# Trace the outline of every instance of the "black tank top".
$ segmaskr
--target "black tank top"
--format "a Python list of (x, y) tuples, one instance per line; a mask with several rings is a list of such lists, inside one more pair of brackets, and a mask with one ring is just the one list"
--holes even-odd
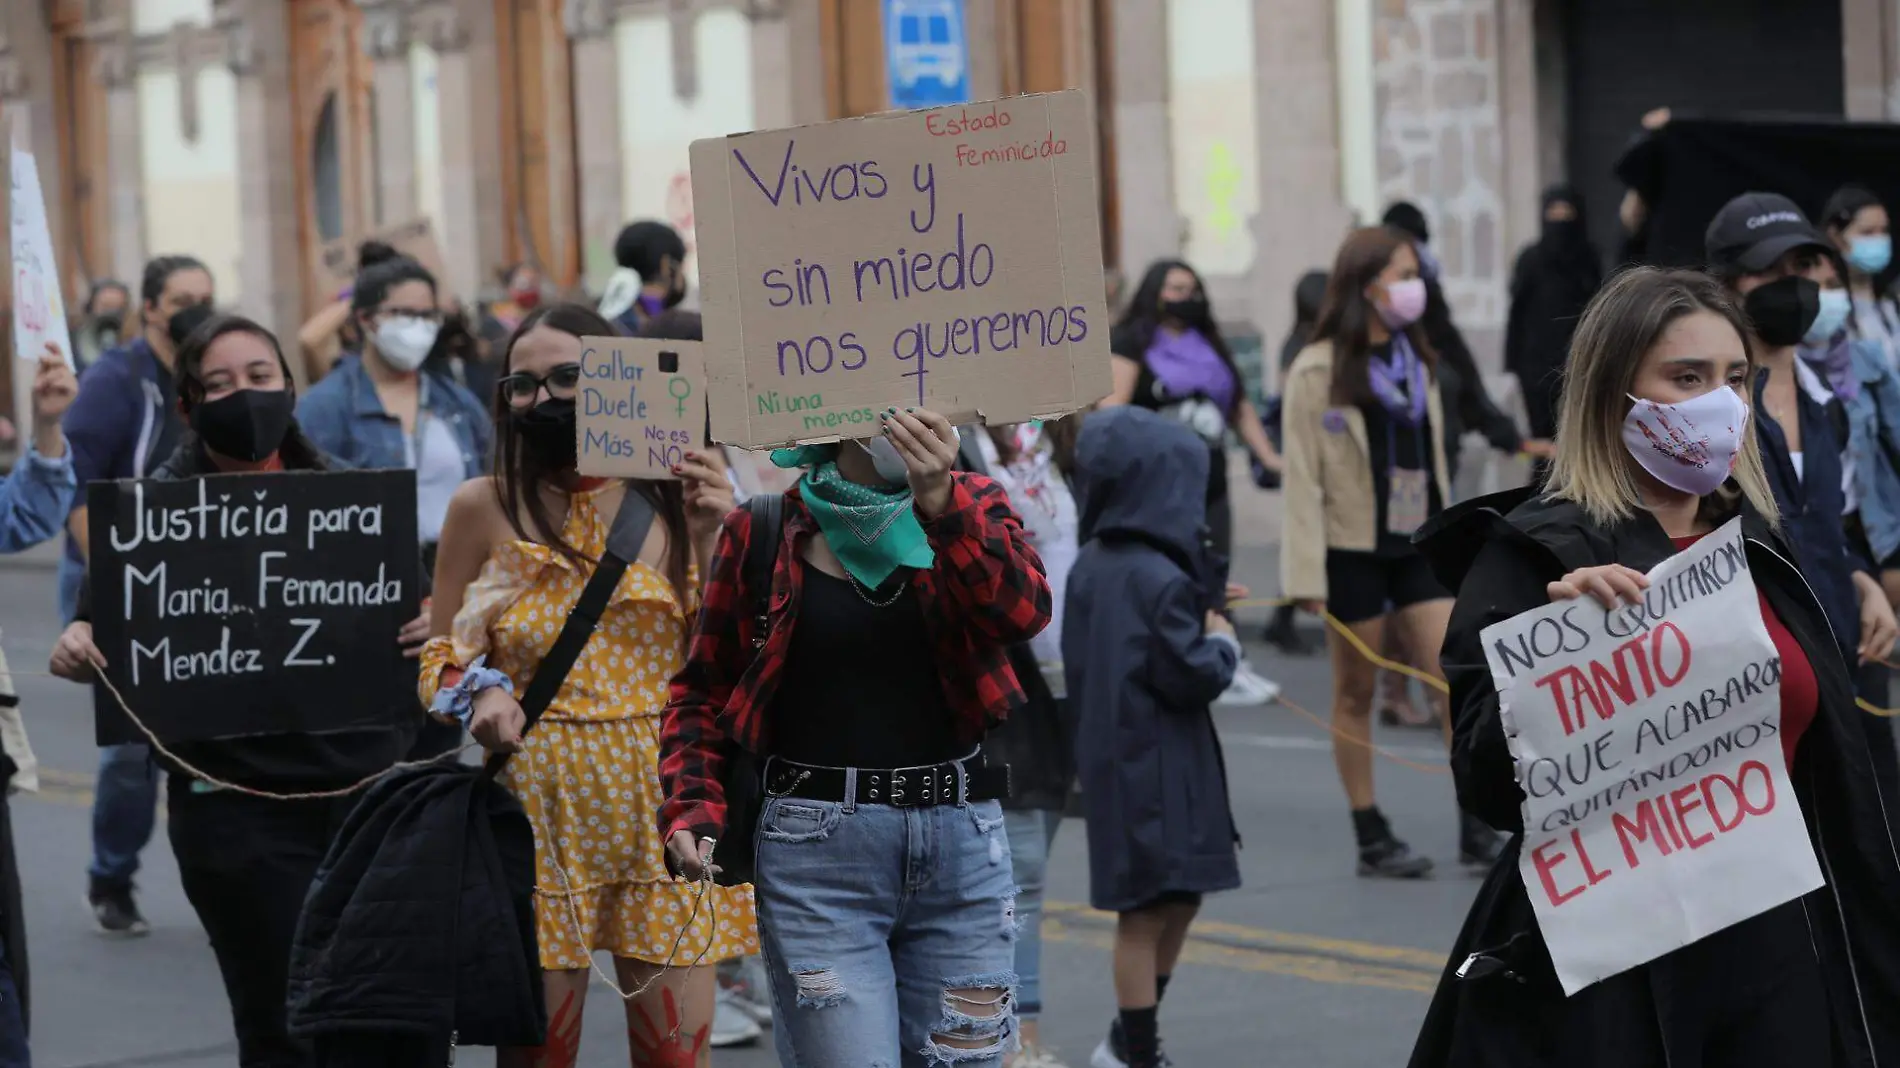
[(810, 765), (891, 768), (929, 765), (961, 757), (953, 714), (945, 696), (916, 590), (903, 569), (877, 591), (868, 591), (849, 578), (837, 578), (807, 564), (801, 604), (773, 707), (773, 752), (782, 758)]

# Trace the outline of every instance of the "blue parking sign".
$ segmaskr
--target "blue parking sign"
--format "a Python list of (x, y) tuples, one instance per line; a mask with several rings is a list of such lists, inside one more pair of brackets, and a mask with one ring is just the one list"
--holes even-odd
[(962, 0), (884, 0), (883, 17), (891, 107), (912, 110), (969, 102), (968, 54)]

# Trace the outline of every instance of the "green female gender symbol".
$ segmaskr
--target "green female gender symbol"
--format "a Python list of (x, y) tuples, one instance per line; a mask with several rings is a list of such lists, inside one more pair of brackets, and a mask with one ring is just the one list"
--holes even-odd
[[(692, 394), (691, 382), (683, 377), (676, 376), (669, 381), (668, 388), (669, 395), (676, 399), (676, 414), (683, 418), (685, 402)], [(683, 387), (683, 392), (679, 390)]]

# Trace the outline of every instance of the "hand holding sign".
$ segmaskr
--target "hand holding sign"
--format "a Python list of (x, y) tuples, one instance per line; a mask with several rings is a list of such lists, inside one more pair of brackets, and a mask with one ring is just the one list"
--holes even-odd
[(75, 399), (78, 391), (77, 378), (56, 342), (48, 340), (37, 367), (33, 387), (35, 429), (39, 439), (36, 444), (43, 456), (60, 456), (64, 451), (60, 428), (63, 417)]
[(944, 417), (936, 413), (920, 409), (898, 410), (894, 408), (881, 414), (882, 431), (905, 462), (917, 509), (926, 519), (935, 519), (948, 507), (951, 485), (950, 473), (956, 461), (958, 448), (956, 431)]
[(707, 416), (704, 367), (700, 343), (668, 340), (582, 337), (581, 376), (577, 394), (578, 469), (583, 476), (677, 480), (688, 451), (700, 448), (704, 442)]
[(687, 451), (681, 463), (675, 466), (674, 471), (683, 481), (688, 524), (694, 545), (707, 550), (701, 560), (702, 566), (710, 562), (710, 550), (724, 519), (736, 506), (735, 496), (723, 465), (714, 461), (712, 451)]
[(1547, 584), (1547, 594), (1552, 601), (1574, 600), (1586, 595), (1593, 597), (1607, 610), (1615, 610), (1619, 597), (1631, 604), (1639, 604), (1642, 600), (1642, 591), (1650, 583), (1646, 575), (1620, 564), (1610, 564), (1578, 569), (1564, 576), (1561, 580)]

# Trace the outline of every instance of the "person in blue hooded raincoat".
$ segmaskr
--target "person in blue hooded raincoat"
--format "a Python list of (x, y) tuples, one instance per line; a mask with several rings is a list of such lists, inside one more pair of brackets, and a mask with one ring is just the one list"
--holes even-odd
[(1087, 820), (1092, 906), (1119, 914), (1113, 965), (1119, 1015), (1093, 1063), (1116, 1061), (1135, 1068), (1162, 1064), (1155, 1013), (1187, 931), (1205, 894), (1239, 887), (1238, 839), (1229, 804), (1223, 760), (1209, 705), (1232, 681), (1241, 652), (1231, 624), (1220, 615), (1225, 580), (1209, 548), (1206, 518), (1207, 445), (1187, 427), (1148, 410), (1116, 406), (1091, 415), (1084, 424), (1077, 452), (1083, 542), (1067, 586), (1062, 647), (1068, 693), (1079, 718), (1075, 753)]

